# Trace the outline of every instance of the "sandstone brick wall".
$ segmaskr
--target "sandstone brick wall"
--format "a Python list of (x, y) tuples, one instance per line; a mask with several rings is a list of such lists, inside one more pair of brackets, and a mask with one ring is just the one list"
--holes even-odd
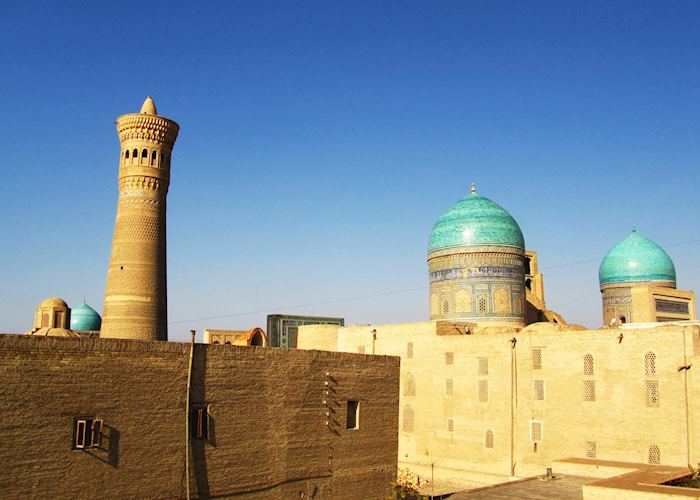
[[(325, 352), (198, 344), (195, 348), (192, 382), (192, 404), (209, 404), (211, 417), (210, 441), (191, 441), (191, 488), (194, 498), (316, 498), (331, 499), (382, 498), (396, 471), (399, 386), (399, 358)], [(12, 498), (183, 498), (185, 494), (185, 410), (189, 344), (98, 339), (38, 338), (0, 334), (0, 464), (0, 492)], [(102, 449), (72, 450), (74, 418), (84, 416), (103, 418), (105, 426)], [(360, 401), (360, 429), (346, 429), (346, 400)]]

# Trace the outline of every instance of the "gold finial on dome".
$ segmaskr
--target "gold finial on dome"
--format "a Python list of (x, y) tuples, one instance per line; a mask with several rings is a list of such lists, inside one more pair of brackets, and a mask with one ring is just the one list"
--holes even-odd
[(476, 193), (476, 187), (475, 183), (471, 183), (471, 193), (474, 194)]
[(157, 115), (155, 104), (151, 96), (148, 96), (145, 100), (141, 108), (140, 113), (151, 115)]

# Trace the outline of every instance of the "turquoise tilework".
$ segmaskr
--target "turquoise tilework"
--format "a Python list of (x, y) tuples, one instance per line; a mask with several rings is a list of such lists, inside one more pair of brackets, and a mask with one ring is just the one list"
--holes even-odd
[(657, 244), (636, 232), (632, 232), (629, 236), (614, 246), (604, 257), (599, 268), (599, 281), (601, 285), (613, 283), (632, 281), (676, 281), (676, 273), (674, 265), (668, 254)]
[(498, 246), (513, 247), (524, 250), (524, 239), (519, 225), (507, 211), (493, 201), (476, 193), (472, 193), (456, 203), (440, 216), (433, 228), (429, 242), (428, 252), (459, 246)]
[(100, 330), (101, 324), (101, 319), (98, 313), (88, 305), (83, 303), (71, 310), (70, 329), (73, 330), (81, 330), (95, 331)]

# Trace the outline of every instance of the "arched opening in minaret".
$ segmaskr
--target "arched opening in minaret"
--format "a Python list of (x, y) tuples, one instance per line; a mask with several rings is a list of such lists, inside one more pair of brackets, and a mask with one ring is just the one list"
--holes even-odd
[(138, 157), (138, 150), (136, 149), (134, 149), (132, 155), (132, 162), (135, 163), (137, 161)]
[(157, 153), (155, 150), (153, 150), (151, 156), (151, 166), (155, 166), (156, 165)]
[(129, 159), (130, 155), (130, 153), (128, 149), (127, 149), (125, 153), (125, 159)]

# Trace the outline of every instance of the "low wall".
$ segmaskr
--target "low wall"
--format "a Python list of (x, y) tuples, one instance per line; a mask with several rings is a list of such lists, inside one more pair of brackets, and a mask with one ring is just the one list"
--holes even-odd
[[(399, 383), (399, 358), (298, 350), (197, 344), (193, 353), (191, 404), (210, 405), (209, 440), (191, 440), (190, 475), (192, 498), (300, 498), (359, 498), (382, 498), (396, 472)], [(0, 334), (0, 464), (0, 491), (11, 498), (183, 498), (186, 494), (186, 394), (190, 344), (99, 339), (40, 338)], [(76, 417), (94, 417), (104, 420), (103, 438), (100, 448), (73, 450)], [(359, 429), (346, 429), (347, 400), (359, 401)]]

